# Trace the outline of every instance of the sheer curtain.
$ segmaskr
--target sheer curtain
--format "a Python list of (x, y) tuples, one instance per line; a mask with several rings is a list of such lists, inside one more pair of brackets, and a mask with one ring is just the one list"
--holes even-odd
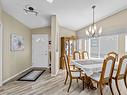
[[(110, 36), (104, 36), (102, 37), (89, 39), (85, 41), (85, 47), (86, 51), (88, 51), (90, 55), (90, 57), (95, 58), (104, 58), (106, 54), (112, 51), (116, 52), (117, 54), (118, 52), (118, 35), (112, 35)], [(127, 43), (126, 45), (126, 52), (127, 50)], [(126, 38), (126, 44), (127, 42), (127, 36)]]
[(100, 57), (102, 58), (108, 53), (112, 51), (116, 52), (117, 54), (118, 52), (118, 35), (111, 35), (113, 36), (108, 36), (100, 37)]

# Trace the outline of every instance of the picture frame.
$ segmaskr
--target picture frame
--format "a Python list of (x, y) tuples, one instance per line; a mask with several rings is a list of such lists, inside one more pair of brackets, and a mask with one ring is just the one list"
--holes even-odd
[(24, 40), (23, 36), (18, 35), (14, 33), (12, 35), (11, 33), (10, 41), (11, 39), (10, 44), (11, 42), (10, 49), (12, 51), (23, 51), (24, 49)]

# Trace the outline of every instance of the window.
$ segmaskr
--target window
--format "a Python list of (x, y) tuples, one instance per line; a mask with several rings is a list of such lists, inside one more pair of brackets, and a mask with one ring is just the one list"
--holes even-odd
[(100, 38), (100, 57), (102, 58), (108, 53), (112, 51), (116, 52), (117, 54), (118, 50), (118, 35), (113, 35), (111, 36), (105, 36)]
[[(86, 49), (85, 50), (89, 52), (90, 55), (89, 56), (93, 58), (102, 58), (106, 56), (104, 55), (108, 55), (106, 54), (112, 51), (117, 52), (118, 52), (118, 35), (114, 35), (110, 36), (104, 36), (99, 38), (95, 38), (87, 40), (86, 39), (85, 45)], [(126, 45), (126, 52), (127, 50), (127, 43)], [(126, 44), (127, 42), (127, 36), (126, 38)]]
[(78, 51), (82, 51), (82, 39), (78, 39), (77, 42), (77, 46), (76, 50)]
[(94, 39), (90, 39), (90, 57), (94, 58), (98, 58), (99, 56), (99, 38), (92, 38)]
[(79, 51), (83, 50), (82, 49), (82, 39), (79, 39)]

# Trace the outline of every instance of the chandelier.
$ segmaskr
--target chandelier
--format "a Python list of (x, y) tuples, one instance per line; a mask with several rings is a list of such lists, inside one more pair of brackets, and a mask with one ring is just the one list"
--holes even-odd
[(93, 38), (98, 37), (101, 35), (102, 31), (102, 27), (99, 27), (97, 30), (97, 27), (95, 23), (95, 12), (94, 11), (96, 7), (95, 5), (92, 6), (93, 14), (93, 21), (92, 26), (91, 24), (87, 30), (86, 28), (86, 34), (89, 38)]

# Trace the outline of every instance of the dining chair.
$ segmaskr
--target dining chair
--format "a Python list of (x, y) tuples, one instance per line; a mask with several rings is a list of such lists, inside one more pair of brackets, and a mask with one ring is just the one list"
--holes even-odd
[(80, 52), (78, 51), (74, 51), (73, 54), (73, 59), (76, 60), (81, 59)]
[(118, 80), (124, 79), (125, 86), (127, 89), (127, 84), (126, 80), (127, 74), (127, 55), (125, 55), (121, 57), (119, 61), (118, 68), (117, 70), (114, 70), (112, 78), (113, 79), (115, 80), (116, 87), (119, 94), (120, 95), (121, 95), (118, 85)]
[(82, 59), (89, 59), (89, 56), (87, 51), (83, 51), (82, 54)]
[(116, 61), (118, 61), (118, 54), (114, 52), (110, 52), (106, 55), (115, 57)]
[(100, 90), (101, 95), (103, 95), (102, 89), (102, 85), (109, 85), (112, 95), (114, 95), (112, 88), (112, 84), (111, 86), (112, 82), (112, 76), (114, 68), (115, 62), (115, 58), (111, 56), (107, 57), (103, 62), (102, 71), (101, 73), (95, 73), (89, 77), (91, 78), (91, 79), (97, 83), (98, 86), (99, 84)]
[(77, 69), (73, 70), (70, 69), (68, 57), (67, 55), (64, 55), (65, 64), (66, 70), (66, 76), (65, 83), (63, 84), (67, 84), (66, 83), (69, 75), (70, 79), (70, 81), (69, 86), (67, 91), (68, 93), (71, 86), (72, 82), (72, 79), (78, 79), (82, 80), (83, 84), (83, 90), (84, 88), (84, 75), (83, 75), (81, 70)]

